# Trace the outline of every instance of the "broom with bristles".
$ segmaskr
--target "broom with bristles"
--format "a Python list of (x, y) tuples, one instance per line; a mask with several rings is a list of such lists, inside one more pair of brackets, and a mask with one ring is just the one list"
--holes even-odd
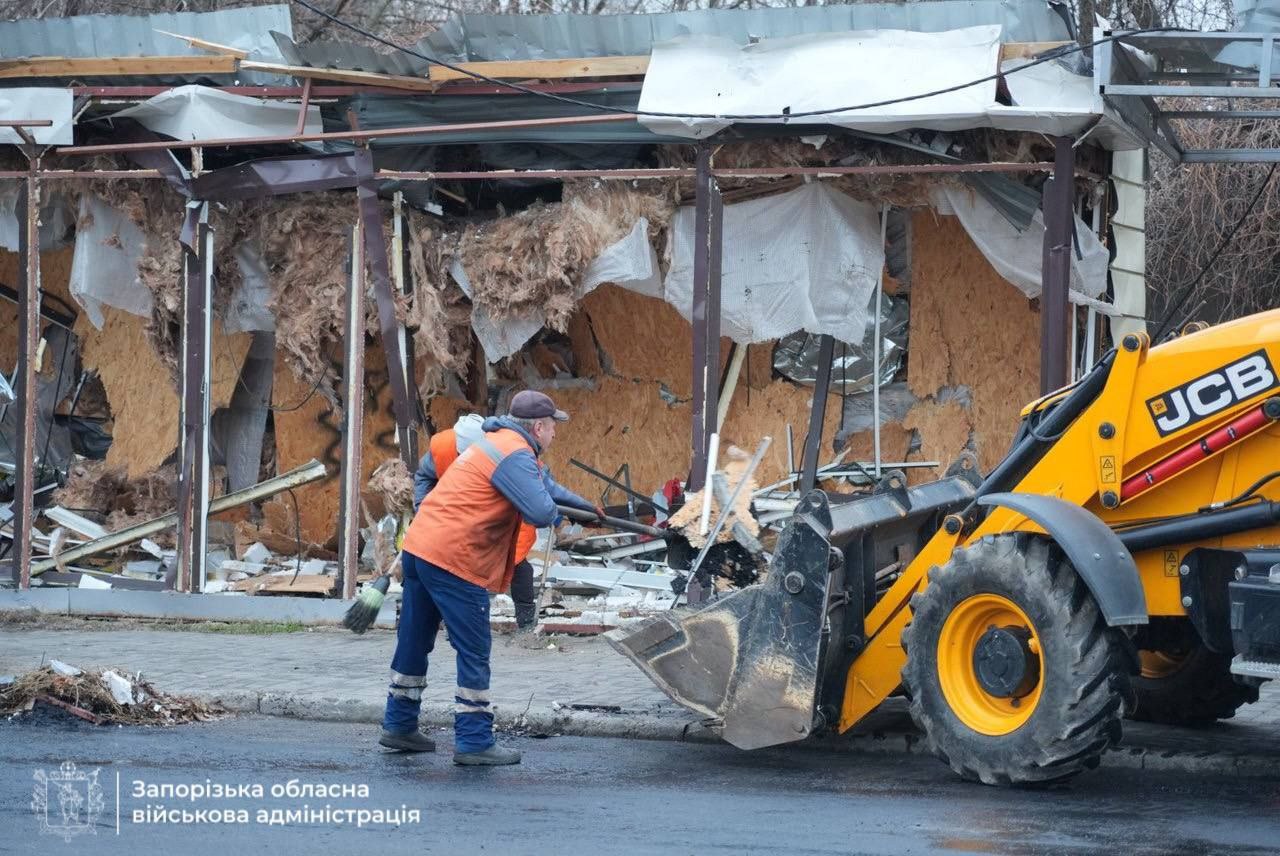
[(357, 635), (364, 633), (372, 626), (380, 611), (392, 578), (391, 571), (400, 560), (399, 553), (381, 577), (365, 586), (356, 601), (347, 611), (343, 620), (343, 625)]

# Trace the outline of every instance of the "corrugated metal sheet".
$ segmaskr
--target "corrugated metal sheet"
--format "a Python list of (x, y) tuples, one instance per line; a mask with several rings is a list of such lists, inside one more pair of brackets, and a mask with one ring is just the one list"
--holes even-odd
[[(0, 56), (7, 58), (34, 56), (88, 57), (210, 55), (156, 30), (195, 37), (248, 51), (253, 59), (277, 63), (283, 59), (269, 32), (273, 30), (292, 36), (292, 24), (288, 5), (275, 4), (201, 13), (178, 13), (139, 15), (88, 15), (65, 18), (31, 19), (0, 22)], [(281, 83), (281, 77), (246, 71), (237, 76), (243, 83)], [(174, 83), (195, 82), (179, 76), (168, 76), (156, 82)], [(130, 83), (145, 83), (141, 78), (130, 78)], [(232, 83), (231, 75), (224, 75), (223, 83)]]
[[(466, 14), (454, 17), (415, 47), (420, 53), (453, 62), (650, 54), (652, 44), (688, 34), (721, 35), (743, 45), (757, 39), (853, 30), (896, 29), (936, 32), (984, 24), (1001, 24), (1005, 41), (1051, 41), (1071, 38), (1063, 17), (1045, 0), (915, 0), (908, 2), (755, 9), (714, 9), (643, 15), (500, 15)], [(402, 52), (378, 53), (358, 46), (331, 42), (298, 45), (280, 40), (280, 50), (294, 64), (423, 75), (429, 64)]]

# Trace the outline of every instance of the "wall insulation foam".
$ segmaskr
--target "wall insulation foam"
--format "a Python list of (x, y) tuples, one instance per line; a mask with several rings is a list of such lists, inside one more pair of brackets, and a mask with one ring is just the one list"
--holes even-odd
[[(968, 238), (957, 218), (926, 211), (917, 212), (913, 223), (912, 276), (908, 385), (919, 399), (935, 395), (944, 387), (966, 386), (973, 392), (970, 419), (982, 471), (987, 473), (1003, 457), (1016, 430), (1018, 410), (1039, 393), (1039, 314), (1020, 291), (1000, 277)], [(948, 441), (946, 448), (955, 447), (955, 441)]]

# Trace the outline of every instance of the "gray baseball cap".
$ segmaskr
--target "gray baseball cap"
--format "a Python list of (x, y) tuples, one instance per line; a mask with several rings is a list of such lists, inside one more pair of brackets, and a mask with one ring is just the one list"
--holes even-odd
[(532, 419), (549, 417), (561, 422), (568, 421), (569, 415), (565, 412), (558, 409), (552, 399), (547, 395), (541, 392), (533, 390), (524, 390), (515, 394), (511, 401), (509, 411), (510, 416), (517, 418)]

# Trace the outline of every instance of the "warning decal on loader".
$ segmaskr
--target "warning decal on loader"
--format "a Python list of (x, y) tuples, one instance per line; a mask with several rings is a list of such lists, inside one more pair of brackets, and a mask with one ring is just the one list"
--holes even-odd
[(1099, 458), (1100, 479), (1103, 484), (1111, 484), (1116, 482), (1116, 469), (1115, 456), (1107, 455)]
[(1177, 550), (1164, 550), (1164, 575), (1167, 577), (1175, 577), (1179, 576), (1179, 555)]
[(1276, 374), (1264, 349), (1259, 349), (1251, 354), (1154, 397), (1146, 402), (1158, 432), (1162, 437), (1198, 422), (1233, 405), (1279, 386)]

